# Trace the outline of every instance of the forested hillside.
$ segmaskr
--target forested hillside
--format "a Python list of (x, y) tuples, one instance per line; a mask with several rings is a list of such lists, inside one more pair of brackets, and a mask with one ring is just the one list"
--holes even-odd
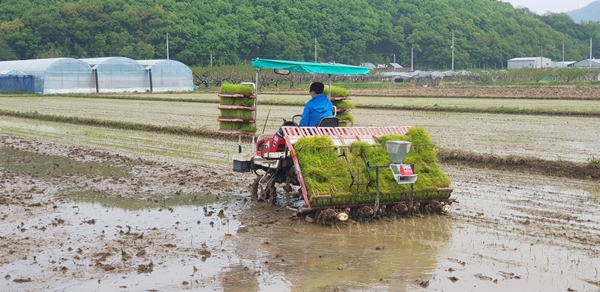
[(354, 64), (366, 61), (377, 62), (391, 61), (395, 53), (396, 61), (405, 65), (410, 64), (410, 49), (414, 47), (416, 64), (421, 68), (440, 69), (449, 68), (451, 63), (451, 33), (456, 32), (456, 68), (481, 67), (502, 67), (508, 58), (541, 55), (555, 59), (562, 59), (562, 44), (564, 39), (567, 60), (580, 60), (589, 56), (589, 37), (599, 40), (594, 55), (600, 58), (600, 25), (594, 23), (582, 25), (576, 24), (565, 14), (538, 16), (525, 9), (514, 9), (510, 4), (494, 0), (273, 0), (86, 0), (75, 1), (55, 0), (2, 0), (0, 4), (0, 60), (58, 57), (88, 57), (125, 56), (137, 59), (166, 58), (166, 36), (168, 32), (170, 57), (190, 65), (201, 65), (212, 64), (234, 64), (248, 61), (254, 57), (313, 61), (316, 37), (318, 60), (325, 62), (333, 61)]
[(596, 22), (600, 22), (600, 0), (598, 0), (589, 4), (585, 7), (575, 10), (566, 13), (572, 18), (574, 22), (578, 23), (583, 22), (587, 22), (591, 21)]

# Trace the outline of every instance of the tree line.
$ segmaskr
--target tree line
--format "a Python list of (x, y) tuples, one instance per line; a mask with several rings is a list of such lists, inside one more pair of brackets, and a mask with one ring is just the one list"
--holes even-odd
[(599, 40), (593, 54), (600, 58), (600, 25), (596, 23), (575, 23), (565, 14), (537, 15), (526, 9), (515, 9), (511, 4), (495, 0), (302, 0), (100, 0), (40, 0), (36, 1), (16, 0), (5, 0), (0, 3), (0, 60), (64, 57), (84, 58), (114, 56), (122, 56), (138, 59), (167, 58), (167, 37), (169, 57), (190, 65), (205, 65), (248, 64), (252, 58), (269, 58), (314, 61), (316, 50), (317, 61), (356, 64), (363, 62), (383, 63), (394, 61), (409, 67), (412, 49), (418, 65), (425, 69), (438, 69), (449, 68), (451, 63), (451, 34), (455, 34), (455, 61), (457, 69), (476, 67), (501, 67), (511, 57), (542, 56), (562, 61), (562, 45), (564, 41), (566, 60), (580, 60), (589, 57), (589, 38)]

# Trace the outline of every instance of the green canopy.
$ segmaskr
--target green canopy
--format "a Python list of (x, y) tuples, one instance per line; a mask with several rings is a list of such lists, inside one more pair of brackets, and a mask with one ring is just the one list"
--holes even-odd
[(288, 70), (292, 72), (302, 73), (321, 74), (351, 75), (363, 75), (368, 76), (370, 72), (370, 68), (363, 67), (340, 64), (319, 63), (282, 60), (273, 60), (256, 58), (252, 60), (252, 66), (261, 69), (273, 69)]

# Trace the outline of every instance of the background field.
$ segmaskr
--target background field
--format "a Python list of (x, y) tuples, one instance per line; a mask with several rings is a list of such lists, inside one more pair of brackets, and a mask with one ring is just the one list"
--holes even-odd
[[(524, 100), (448, 98), (356, 97), (352, 100), (358, 105), (409, 104), (419, 106), (443, 105), (441, 111), (398, 110), (359, 108), (352, 111), (357, 126), (422, 126), (427, 130), (438, 147), (491, 154), (531, 156), (550, 160), (584, 162), (600, 155), (600, 117), (575, 116), (581, 112), (600, 111), (600, 100)], [(170, 127), (183, 127), (201, 129), (209, 132), (218, 130), (217, 118), (219, 113), (216, 94), (201, 94), (193, 97), (206, 102), (88, 98), (53, 96), (22, 96), (0, 97), (0, 109), (15, 112), (35, 112), (48, 115), (67, 116)], [(293, 116), (302, 112), (302, 102), (307, 97), (296, 95), (266, 95), (260, 95), (261, 102), (277, 104), (292, 102), (300, 105), (263, 105), (258, 107), (257, 125), (259, 132), (276, 130), (285, 119), (291, 120)], [(543, 115), (477, 113), (445, 111), (444, 107), (458, 107), (485, 108), (490, 107), (517, 106), (521, 108), (539, 108), (550, 109), (559, 113)], [(21, 127), (27, 128), (30, 120), (3, 120), (5, 131), (19, 132)], [(233, 154), (235, 147), (228, 150)], [(102, 131), (92, 127), (93, 131)], [(71, 127), (64, 124), (60, 127)]]
[[(253, 174), (232, 173), (232, 155), (237, 152), (237, 140), (212, 134), (218, 129), (217, 95), (213, 94), (108, 96), (0, 96), (0, 245), (10, 247), (0, 250), (0, 286), (10, 291), (51, 289), (82, 290), (92, 286), (110, 290), (133, 289), (172, 291), (199, 289), (238, 291), (275, 289), (281, 291), (342, 289), (353, 291), (427, 291), (432, 290), (467, 291), (475, 287), (492, 291), (596, 291), (600, 281), (596, 267), (600, 265), (600, 219), (597, 212), (600, 193), (597, 179), (578, 174), (581, 179), (565, 176), (543, 176), (528, 168), (496, 170), (495, 165), (482, 163), (474, 167), (468, 160), (476, 154), (489, 154), (496, 158), (527, 157), (538, 158), (560, 167), (571, 161), (588, 167), (597, 167), (600, 150), (600, 118), (580, 115), (582, 111), (598, 109), (596, 100), (576, 99), (530, 100), (512, 99), (388, 97), (355, 97), (354, 102), (365, 106), (398, 102), (441, 107), (440, 111), (355, 108), (356, 126), (411, 125), (425, 127), (440, 151), (464, 150), (474, 152), (441, 166), (452, 180), (454, 207), (448, 216), (413, 217), (343, 225), (319, 226), (294, 219), (291, 213), (271, 206), (246, 202)], [(304, 95), (264, 95), (258, 111), (258, 127), (261, 132), (268, 113), (267, 130), (276, 130), (283, 120), (301, 112)], [(516, 106), (523, 108), (543, 108), (556, 110), (557, 114), (510, 114), (445, 111), (444, 107)], [(122, 177), (92, 169), (78, 173), (68, 172), (70, 167), (94, 162), (112, 166), (125, 173)], [(157, 131), (121, 129), (119, 123), (162, 126)], [(100, 126), (74, 122), (66, 117), (115, 122)], [(167, 129), (179, 127), (206, 130), (192, 134), (183, 134)], [(241, 139), (245, 151), (252, 149), (251, 139)], [(22, 169), (44, 170), (48, 175), (30, 174)], [(54, 117), (53, 121), (40, 120), (43, 115)], [(58, 175), (59, 168), (70, 175)], [(37, 115), (19, 116), (34, 111)]]

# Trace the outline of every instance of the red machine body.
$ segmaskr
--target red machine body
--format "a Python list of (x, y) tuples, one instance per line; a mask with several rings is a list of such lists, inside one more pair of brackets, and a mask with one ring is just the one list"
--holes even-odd
[(399, 170), (400, 175), (404, 176), (413, 175), (413, 169), (412, 165), (408, 164), (395, 164), (397, 165), (392, 165), (398, 167), (398, 172)]
[(286, 148), (286, 143), (284, 138), (277, 132), (270, 132), (259, 136), (256, 143), (256, 147), (255, 151), (257, 156), (263, 157), (268, 153), (280, 152), (284, 152)]

